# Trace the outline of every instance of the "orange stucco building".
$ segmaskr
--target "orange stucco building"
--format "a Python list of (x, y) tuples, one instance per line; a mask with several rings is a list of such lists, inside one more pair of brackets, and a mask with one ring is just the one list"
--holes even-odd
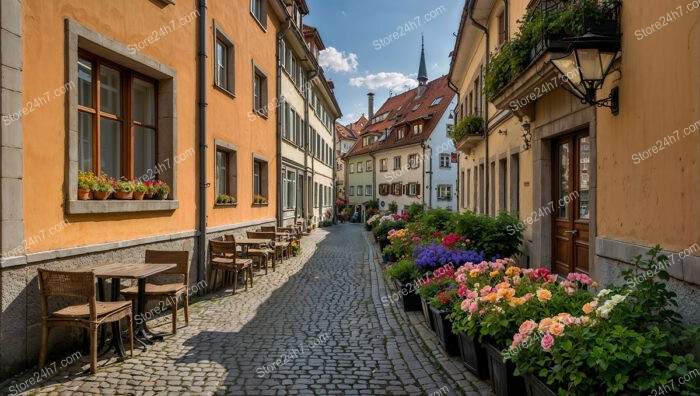
[[(88, 2), (76, 0), (1, 0), (0, 5), (2, 44), (1, 98), (2, 130), (0, 180), (2, 223), (0, 242), (3, 252), (0, 271), (1, 310), (0, 321), (0, 379), (36, 363), (41, 334), (36, 268), (71, 269), (102, 262), (142, 262), (144, 249), (170, 249), (190, 251), (192, 279), (206, 279), (205, 240), (228, 232), (243, 236), (246, 230), (276, 223), (279, 142), (277, 108), (279, 34), (291, 24), (292, 1), (256, 0), (243, 2), (182, 0), (125, 0)], [(108, 176), (160, 180), (171, 186), (166, 200), (79, 200), (77, 195), (78, 169), (106, 172)], [(51, 353), (61, 353), (73, 333), (61, 329), (51, 333)], [(217, 195), (235, 196), (236, 204), (217, 202)]]

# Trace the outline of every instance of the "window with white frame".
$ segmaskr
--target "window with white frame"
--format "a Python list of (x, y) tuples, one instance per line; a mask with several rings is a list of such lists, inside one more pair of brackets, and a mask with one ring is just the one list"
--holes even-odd
[(355, 188), (354, 186), (350, 186), (349, 189), (348, 195), (350, 196), (354, 196), (355, 194)]
[(413, 135), (418, 135), (422, 133), (423, 131), (423, 124), (421, 123), (419, 124), (415, 124), (413, 127)]
[(409, 169), (416, 169), (419, 167), (418, 160), (418, 155), (416, 154), (410, 154), (408, 157), (408, 165)]
[(440, 154), (440, 168), (450, 168), (451, 166), (451, 158), (450, 154)]
[(355, 171), (355, 165), (354, 163), (350, 163), (349, 166), (349, 173), (354, 173)]
[(397, 134), (397, 139), (403, 139), (405, 136), (405, 129), (402, 127), (398, 129)]
[(357, 173), (362, 173), (363, 171), (363, 163), (364, 162), (361, 161), (357, 162), (356, 167)]
[(382, 183), (384, 184), (379, 184), (378, 189), (378, 194), (384, 196), (389, 195), (389, 191), (390, 185), (388, 184)]
[(359, 196), (363, 196), (364, 194), (363, 190), (363, 186), (357, 186), (357, 195)]
[(283, 194), (284, 200), (283, 204), (285, 209), (294, 209), (296, 206), (296, 196), (297, 198), (296, 184), (297, 176), (295, 170), (286, 170), (284, 179), (283, 190), (284, 188)]
[(396, 156), (395, 158), (394, 156), (394, 170), (399, 170), (401, 167), (401, 158), (400, 156)]
[(387, 161), (388, 163), (387, 159), (381, 159), (380, 162), (380, 171), (385, 172), (389, 171), (388, 170)]
[(372, 185), (366, 185), (365, 188), (365, 195), (368, 196), (372, 196)]
[(418, 195), (418, 191), (419, 185), (418, 183), (409, 183), (407, 187), (407, 195), (412, 196), (416, 196)]
[(367, 172), (371, 172), (373, 170), (372, 165), (372, 161), (370, 160), (366, 160), (365, 165), (365, 169)]
[(260, 24), (263, 28), (267, 28), (267, 0), (251, 0), (251, 13)]
[(438, 185), (438, 192), (437, 196), (438, 200), (450, 201), (452, 197), (452, 186), (450, 185)]
[(392, 195), (394, 195), (398, 196), (402, 195), (402, 190), (403, 188), (402, 183), (393, 183), (392, 186)]

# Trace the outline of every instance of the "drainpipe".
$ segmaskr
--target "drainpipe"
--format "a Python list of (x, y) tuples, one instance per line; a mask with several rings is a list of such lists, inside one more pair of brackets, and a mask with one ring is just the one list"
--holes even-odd
[[(425, 183), (425, 163), (424, 159), (421, 163), (422, 171), (421, 169), (422, 177), (422, 187), (425, 191), (426, 184)], [(422, 158), (426, 159), (425, 152), (426, 147), (424, 141), (420, 141), (420, 147), (423, 149)], [(422, 192), (422, 201), (424, 208), (426, 203), (425, 201), (425, 197), (426, 193)], [(432, 195), (432, 191), (428, 188), (429, 193), (428, 194)]]
[[(489, 174), (490, 167), (489, 156), (489, 136), (488, 125), (489, 121), (488, 112), (488, 102), (484, 95), (484, 116), (483, 114), (484, 124), (485, 160), (485, 175), (483, 183), (484, 187), (484, 195), (485, 199), (484, 206), (484, 213), (489, 216), (489, 181), (490, 183)], [(481, 24), (474, 18), (473, 13), (476, 1), (472, 1), (469, 10), (469, 17), (473, 25), (483, 32), (485, 36), (485, 65), (489, 63), (490, 56), (489, 51), (489, 32), (487, 28)]]
[[(305, 123), (306, 121), (305, 135), (310, 138), (310, 130), (309, 109), (310, 107), (309, 96), (307, 92), (309, 90), (304, 89), (305, 111)], [(311, 167), (312, 181), (311, 188), (313, 192), (312, 194), (313, 196), (309, 201), (313, 212), (313, 200), (317, 193), (313, 188), (315, 177), (315, 162), (313, 158), (313, 153), (310, 154), (312, 155), (311, 162)], [(307, 83), (310, 88), (312, 79), (318, 75), (318, 70), (313, 70), (308, 73), (307, 78)], [(310, 150), (309, 149), (311, 145), (307, 143), (306, 147), (305, 160), (305, 168), (307, 165), (307, 158)], [(319, 199), (319, 215), (318, 219), (321, 220), (322, 204)]]
[(199, 0), (198, 9), (199, 13), (198, 36), (198, 99), (199, 121), (198, 129), (199, 151), (199, 190), (198, 223), (199, 233), (197, 241), (197, 279), (199, 283), (205, 279), (206, 269), (206, 256), (207, 234), (206, 228), (207, 224), (207, 211), (206, 190), (208, 185), (207, 180), (207, 147), (206, 116), (207, 98), (206, 91), (207, 87), (206, 82), (206, 60), (207, 56), (206, 49), (207, 17), (207, 0)]
[(433, 185), (432, 181), (433, 177), (433, 156), (432, 158), (433, 153), (432, 146), (431, 148), (429, 144), (425, 147), (430, 150), (430, 160), (429, 173), (428, 171), (429, 177), (429, 189), (430, 193), (429, 200), (429, 207), (432, 208), (432, 197)]
[[(277, 117), (277, 137), (276, 141), (277, 149), (277, 167), (278, 181), (276, 190), (277, 202), (277, 225), (282, 227), (283, 223), (282, 189), (279, 181), (284, 180), (282, 173), (282, 117), (285, 115), (280, 112), (278, 106)], [(277, 38), (276, 58), (277, 60), (277, 71), (276, 96), (278, 100), (280, 104), (282, 77), (282, 67), (280, 49), (280, 45), (287, 32), (291, 29), (292, 24), (292, 20), (289, 16), (287, 19), (287, 27), (278, 33)]]

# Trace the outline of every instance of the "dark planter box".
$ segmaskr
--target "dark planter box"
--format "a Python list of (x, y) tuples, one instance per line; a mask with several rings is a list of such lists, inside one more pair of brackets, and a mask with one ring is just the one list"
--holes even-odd
[(402, 297), (402, 302), (404, 311), (421, 311), (421, 301), (420, 297), (416, 294), (415, 287), (412, 283), (408, 283), (404, 284), (395, 279), (395, 283), (398, 291)]
[(429, 308), (434, 320), (436, 334), (440, 343), (447, 353), (452, 356), (459, 356), (460, 353), (458, 340), (456, 335), (452, 331), (452, 324), (446, 317), (451, 311), (441, 311), (430, 305)]
[(424, 318), (429, 325), (430, 329), (434, 331), (435, 331), (435, 328), (434, 319), (430, 311), (428, 302), (422, 298), (420, 298), (421, 302), (421, 305)]
[(548, 385), (532, 374), (529, 374), (525, 376), (526, 391), (528, 396), (558, 396), (557, 392), (553, 391)]
[(501, 351), (489, 343), (484, 344), (487, 355), (490, 375), (492, 383), (492, 388), (496, 396), (526, 396), (524, 377), (514, 376), (514, 371), (515, 367), (513, 363), (509, 362), (507, 363), (503, 361), (503, 357)]
[(464, 364), (469, 370), (480, 378), (485, 380), (489, 378), (488, 360), (487, 357), (486, 352), (482, 345), (476, 341), (472, 340), (466, 333), (460, 332), (457, 336), (458, 338), (460, 353)]

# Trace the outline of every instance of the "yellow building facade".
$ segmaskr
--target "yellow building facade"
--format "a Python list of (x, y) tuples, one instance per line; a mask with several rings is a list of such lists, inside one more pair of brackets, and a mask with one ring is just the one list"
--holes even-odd
[[(619, 110), (585, 103), (567, 91), (566, 78), (550, 61), (567, 55), (571, 47), (552, 40), (542, 42), (543, 48), (533, 48), (527, 65), (488, 98), (484, 93), (484, 68), (503, 49), (506, 41), (517, 37), (520, 21), (528, 11), (557, 6), (558, 1), (475, 0), (466, 2), (451, 64), (450, 79), (461, 100), (455, 111), (459, 119), (476, 114), (486, 117), (487, 133), (468, 134), (455, 143), (460, 150), (460, 209), (492, 214), (501, 210), (518, 211), (525, 232), (521, 265), (548, 268), (560, 274), (576, 271), (588, 272), (604, 284), (614, 280), (630, 264), (634, 256), (660, 244), (671, 259), (669, 285), (679, 296), (680, 308), (687, 322), (700, 322), (696, 299), (700, 282), (700, 138), (698, 46), (700, 38), (697, 27), (700, 11), (694, 1), (648, 2), (643, 8), (624, 0), (615, 14), (621, 36), (619, 50), (603, 86), (596, 93), (599, 102), (617, 89)], [(658, 24), (661, 17), (669, 23)]]

